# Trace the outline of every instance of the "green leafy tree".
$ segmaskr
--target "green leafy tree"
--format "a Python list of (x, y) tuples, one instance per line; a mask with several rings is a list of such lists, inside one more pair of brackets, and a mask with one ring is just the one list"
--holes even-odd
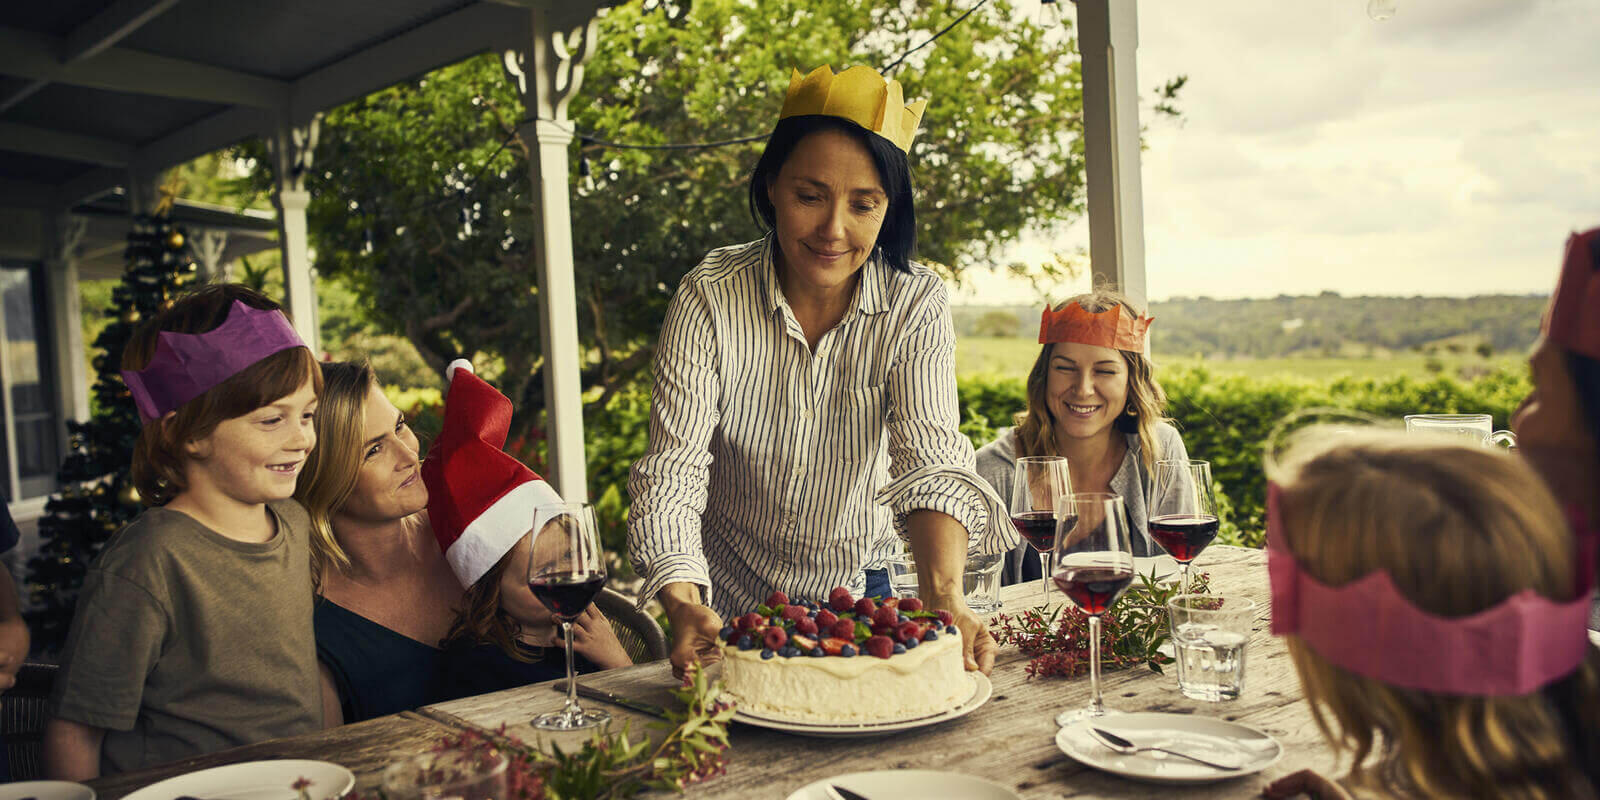
[[(616, 149), (603, 142), (650, 144), (717, 141), (767, 133), (793, 68), (866, 64), (881, 67), (951, 23), (971, 4), (900, 1), (867, 5), (847, 0), (696, 1), (631, 4), (613, 9), (602, 19), (599, 51), (588, 64), (582, 92), (570, 111), (581, 140), (574, 143), (572, 215), (579, 311), (590, 411), (605, 407), (647, 367), (667, 302), (683, 273), (712, 248), (756, 238), (744, 185), (761, 143), (694, 150)], [(469, 356), (516, 402), (523, 431), (543, 405), (527, 148), (515, 130), (524, 113), (492, 56), (450, 66), (332, 111), (324, 119), (311, 188), (310, 222), (320, 273), (344, 280), (360, 294), (377, 324), (403, 334), (435, 371), (457, 356)], [(1070, 28), (1039, 26), (1004, 0), (994, 0), (895, 68), (908, 98), (931, 98), (912, 157), (918, 198), (920, 256), (951, 274), (989, 263), (1024, 231), (1052, 229), (1082, 214), (1081, 75)], [(1175, 113), (1173, 89), (1157, 93), (1166, 113)], [(257, 159), (255, 181), (267, 185), (266, 159)]]

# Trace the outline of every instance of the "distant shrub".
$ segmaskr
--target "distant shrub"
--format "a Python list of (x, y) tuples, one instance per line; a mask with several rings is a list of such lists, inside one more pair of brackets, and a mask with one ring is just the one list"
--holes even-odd
[[(1377, 379), (1342, 377), (1321, 381), (1292, 378), (1263, 379), (1213, 373), (1200, 366), (1163, 371), (1159, 377), (1169, 397), (1169, 414), (1174, 418), (1192, 458), (1210, 460), (1225, 515), (1221, 542), (1256, 547), (1263, 545), (1265, 532), (1265, 482), (1262, 467), (1267, 439), (1279, 422), (1299, 411), (1318, 407), (1347, 410), (1397, 422), (1407, 413), (1492, 413), (1497, 427), (1506, 427), (1511, 414), (1531, 388), (1524, 370), (1498, 370), (1466, 382), (1446, 377)], [(958, 380), (958, 391), (963, 412), (962, 430), (978, 447), (992, 440), (998, 429), (1011, 425), (1012, 415), (1026, 406), (1022, 379), (975, 376)]]

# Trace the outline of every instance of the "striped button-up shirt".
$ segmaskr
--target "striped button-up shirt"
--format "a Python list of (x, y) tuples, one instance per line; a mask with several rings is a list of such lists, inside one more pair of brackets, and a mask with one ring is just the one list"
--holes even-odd
[(1017, 535), (1008, 523), (991, 525), (981, 498), (971, 486), (947, 475), (922, 479), (887, 507), (874, 503), (873, 494), (892, 477), (935, 464), (973, 469), (974, 450), (960, 431), (953, 362), (954, 339), (946, 288), (936, 274), (917, 264), (908, 275), (872, 258), (863, 266), (854, 299), (840, 323), (822, 336), (813, 353), (777, 281), (770, 238), (716, 250), (685, 276), (670, 304), (656, 353), (648, 453), (632, 466), (629, 541), (632, 564), (645, 579), (640, 602), (674, 581), (704, 586), (708, 604), (725, 618), (752, 609), (776, 589), (796, 598), (825, 599), (831, 587), (845, 586), (858, 596), (865, 588), (863, 570), (882, 567), (890, 555), (903, 549), (894, 527), (913, 509), (946, 512), (969, 530), (969, 545), (999, 553)]

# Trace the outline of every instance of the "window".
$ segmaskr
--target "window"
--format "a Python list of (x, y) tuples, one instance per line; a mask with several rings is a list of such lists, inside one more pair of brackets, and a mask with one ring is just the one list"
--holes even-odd
[(4, 424), (0, 426), (0, 456), (5, 468), (0, 477), (0, 491), (8, 502), (47, 495), (55, 489), (60, 456), (56, 382), (51, 367), (51, 345), (42, 265), (11, 262), (0, 264), (0, 323), (4, 328), (4, 337), (0, 339), (0, 392)]

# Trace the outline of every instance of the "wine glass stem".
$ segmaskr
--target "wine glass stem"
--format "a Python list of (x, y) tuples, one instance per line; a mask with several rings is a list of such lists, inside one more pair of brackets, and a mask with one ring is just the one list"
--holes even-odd
[(1187, 594), (1189, 590), (1189, 575), (1191, 561), (1186, 561), (1181, 563), (1181, 576), (1179, 590), (1179, 594)]
[(1100, 681), (1100, 615), (1091, 615), (1089, 619), (1090, 667), (1092, 698), (1089, 711), (1092, 716), (1099, 716), (1105, 713), (1102, 699)]
[(564, 712), (570, 714), (577, 713), (579, 709), (576, 697), (575, 671), (571, 623), (563, 620), (562, 625), (564, 638), (566, 661), (566, 669), (568, 696)]
[(1050, 591), (1050, 585), (1052, 578), (1051, 566), (1052, 554), (1046, 550), (1039, 553), (1042, 567), (1041, 574), (1043, 586), (1042, 593), (1042, 606), (1048, 606)]

